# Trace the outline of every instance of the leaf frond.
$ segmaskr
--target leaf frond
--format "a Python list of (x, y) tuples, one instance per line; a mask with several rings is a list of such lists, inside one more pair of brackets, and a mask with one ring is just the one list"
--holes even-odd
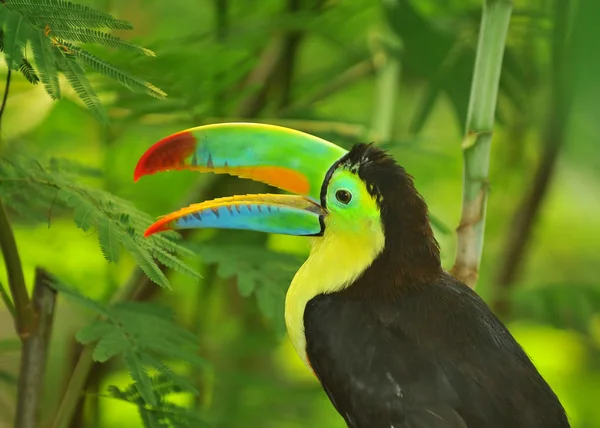
[(73, 51), (75, 56), (83, 63), (94, 70), (119, 82), (123, 85), (132, 90), (137, 90), (145, 92), (149, 95), (159, 99), (163, 99), (167, 96), (164, 92), (150, 83), (138, 78), (99, 58), (84, 49), (67, 44), (68, 47)]
[(94, 28), (105, 27), (113, 29), (118, 29), (131, 30), (133, 27), (129, 22), (115, 18), (111, 15), (85, 5), (70, 2), (62, 0), (5, 0), (8, 7), (21, 13), (25, 16), (29, 16), (44, 21), (44, 18), (51, 17), (58, 18), (64, 22), (69, 20), (77, 26), (89, 27)]

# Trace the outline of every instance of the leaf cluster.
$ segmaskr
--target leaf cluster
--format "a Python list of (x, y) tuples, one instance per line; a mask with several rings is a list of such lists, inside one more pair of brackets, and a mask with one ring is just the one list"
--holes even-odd
[(217, 274), (221, 279), (235, 278), (239, 292), (243, 297), (255, 296), (259, 307), (264, 316), (272, 321), (276, 328), (283, 328), (284, 324), (282, 318), (284, 310), (285, 293), (295, 274), (301, 265), (303, 260), (299, 256), (273, 251), (262, 246), (254, 245), (199, 243), (201, 244), (193, 244), (193, 250), (201, 257), (204, 262), (217, 265)]
[(599, 312), (600, 304), (600, 288), (595, 284), (572, 284), (556, 283), (533, 287), (516, 286), (511, 295), (511, 300), (513, 311), (519, 318), (533, 320), (540, 323), (550, 325), (557, 328), (574, 330), (584, 335), (589, 335), (592, 321)]
[[(175, 373), (161, 360), (159, 356), (189, 363), (198, 366), (206, 366), (206, 362), (198, 354), (197, 339), (192, 333), (175, 323), (173, 312), (168, 308), (149, 302), (121, 302), (110, 305), (105, 305), (84, 296), (75, 290), (59, 282), (55, 282), (51, 285), (60, 292), (70, 297), (82, 305), (97, 312), (100, 317), (77, 332), (76, 339), (83, 344), (94, 344), (93, 359), (99, 362), (104, 362), (118, 355), (122, 356), (134, 382), (132, 390), (123, 394), (132, 401), (151, 410), (159, 409), (164, 402), (162, 398), (165, 392), (185, 391), (197, 394), (196, 388), (183, 377)], [(150, 368), (160, 374), (160, 387), (158, 388), (149, 373)]]
[(113, 385), (109, 387), (109, 397), (127, 402), (136, 405), (145, 427), (150, 428), (181, 428), (207, 426), (206, 422), (194, 411), (177, 405), (168, 401), (166, 397), (170, 394), (182, 392), (185, 390), (176, 384), (167, 376), (160, 374), (151, 378), (152, 389), (158, 403), (154, 406), (148, 405), (143, 398), (135, 384), (130, 385), (123, 389), (121, 389)]
[[(90, 69), (115, 80), (129, 89), (139, 91), (163, 100), (167, 96), (163, 91), (151, 84), (107, 62), (75, 43), (93, 44), (113, 47), (147, 56), (155, 56), (152, 51), (126, 41), (103, 30), (108, 29), (131, 30), (131, 24), (88, 6), (73, 3), (63, 0), (6, 0), (0, 3), (0, 49), (4, 54), (9, 69), (21, 72), (26, 79), (34, 85), (41, 81), (48, 94), (54, 99), (61, 99), (61, 92), (59, 74), (63, 75), (83, 102), (97, 118), (103, 122), (107, 122), (108, 118), (96, 92), (85, 74), (86, 69)], [(32, 58), (28, 58), (28, 52), (32, 52)]]
[(154, 220), (148, 215), (140, 211), (129, 202), (104, 191), (84, 183), (82, 178), (98, 176), (99, 172), (70, 160), (52, 159), (44, 165), (35, 160), (22, 155), (0, 158), (0, 197), (7, 206), (18, 213), (23, 219), (35, 222), (51, 222), (52, 216), (71, 211), (76, 225), (84, 231), (93, 231), (97, 232), (100, 249), (108, 262), (118, 262), (123, 246), (150, 279), (162, 287), (169, 287), (169, 281), (156, 261), (179, 272), (198, 278), (199, 274), (182, 261), (181, 257), (192, 257), (193, 253), (177, 242), (178, 235), (174, 233), (159, 234), (146, 238), (142, 236), (143, 232)]

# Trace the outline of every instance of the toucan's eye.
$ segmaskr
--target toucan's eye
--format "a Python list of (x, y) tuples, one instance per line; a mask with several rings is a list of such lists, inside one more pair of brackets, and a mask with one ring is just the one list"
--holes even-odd
[(351, 201), (352, 197), (352, 195), (349, 191), (344, 189), (341, 189), (336, 191), (336, 198), (339, 202), (343, 204), (347, 204)]

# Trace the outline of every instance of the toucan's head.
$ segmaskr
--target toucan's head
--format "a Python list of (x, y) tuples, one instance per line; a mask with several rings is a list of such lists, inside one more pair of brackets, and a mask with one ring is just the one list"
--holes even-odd
[(145, 152), (135, 168), (134, 181), (147, 174), (176, 169), (189, 169), (203, 172), (224, 173), (263, 182), (295, 194), (291, 195), (262, 194), (226, 197), (195, 204), (162, 217), (147, 229), (146, 236), (166, 230), (200, 228), (243, 229), (281, 234), (319, 237), (324, 241), (333, 241), (363, 247), (372, 261), (386, 249), (400, 256), (403, 251), (408, 255), (419, 252), (419, 246), (427, 244), (423, 251), (435, 253), (437, 247), (429, 245), (432, 238), (425, 204), (414, 188), (411, 177), (387, 154), (373, 145), (357, 144), (349, 151), (315, 136), (283, 127), (253, 123), (225, 123), (197, 127), (171, 135), (156, 143)]

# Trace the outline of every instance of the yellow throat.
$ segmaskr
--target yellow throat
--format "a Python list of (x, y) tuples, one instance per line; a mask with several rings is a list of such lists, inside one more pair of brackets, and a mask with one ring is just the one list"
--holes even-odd
[(361, 227), (357, 227), (350, 232), (327, 222), (324, 237), (315, 238), (309, 257), (297, 272), (287, 292), (285, 306), (285, 318), (288, 334), (298, 355), (310, 369), (310, 365), (306, 353), (306, 339), (304, 329), (304, 313), (307, 303), (317, 295), (340, 291), (353, 283), (363, 271), (367, 269), (384, 247), (385, 239), (381, 225), (378, 218), (370, 218)]

